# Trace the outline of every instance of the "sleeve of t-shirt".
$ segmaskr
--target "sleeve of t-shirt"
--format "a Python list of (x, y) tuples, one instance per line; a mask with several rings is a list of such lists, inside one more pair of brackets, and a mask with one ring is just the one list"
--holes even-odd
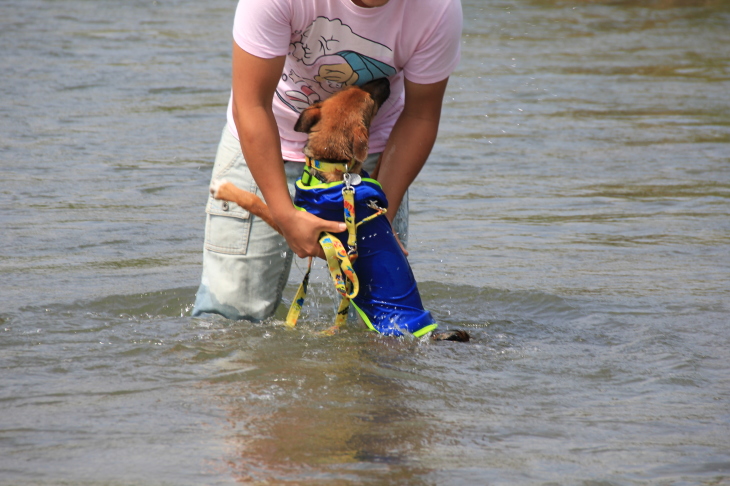
[(403, 68), (406, 80), (420, 84), (429, 84), (444, 80), (453, 72), (460, 60), (460, 49), (463, 18), (460, 0), (449, 0), (432, 28), (425, 31), (416, 51)]
[(291, 37), (290, 14), (290, 3), (286, 0), (239, 0), (234, 19), (233, 38), (237, 45), (250, 54), (259, 57), (268, 59), (288, 54)]

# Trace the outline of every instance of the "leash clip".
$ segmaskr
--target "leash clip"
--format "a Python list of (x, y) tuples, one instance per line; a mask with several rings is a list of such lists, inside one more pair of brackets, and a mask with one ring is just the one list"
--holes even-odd
[(354, 191), (353, 186), (359, 185), (362, 181), (361, 175), (355, 173), (345, 172), (343, 175), (343, 181), (345, 185), (344, 191), (345, 189)]

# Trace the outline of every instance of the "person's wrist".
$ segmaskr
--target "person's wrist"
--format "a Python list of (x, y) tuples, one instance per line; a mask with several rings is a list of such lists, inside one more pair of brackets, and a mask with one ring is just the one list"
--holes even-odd
[(276, 208), (270, 207), (272, 217), (276, 223), (280, 226), (287, 226), (287, 223), (293, 220), (296, 215), (297, 211), (295, 207), (291, 204), (286, 205), (282, 205)]

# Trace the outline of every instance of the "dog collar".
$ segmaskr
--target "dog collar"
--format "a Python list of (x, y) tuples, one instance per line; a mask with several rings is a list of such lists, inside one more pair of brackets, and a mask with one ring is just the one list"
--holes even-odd
[(356, 162), (354, 158), (347, 162), (336, 162), (314, 159), (308, 156), (305, 156), (306, 165), (322, 172), (328, 173), (341, 172), (349, 172), (349, 168), (353, 166)]

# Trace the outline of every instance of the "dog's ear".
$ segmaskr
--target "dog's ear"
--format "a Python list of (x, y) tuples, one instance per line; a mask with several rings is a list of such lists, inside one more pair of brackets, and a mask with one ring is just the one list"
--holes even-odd
[(387, 100), (390, 95), (390, 81), (386, 78), (380, 78), (369, 82), (361, 86), (361, 89), (370, 94), (370, 95), (375, 102), (378, 109)]
[(352, 133), (352, 150), (353, 156), (358, 162), (362, 162), (368, 157), (369, 141), (369, 132), (366, 126), (362, 125), (355, 128)]
[(310, 129), (321, 119), (321, 108), (320, 110), (321, 103), (316, 103), (303, 110), (294, 126), (295, 132), (308, 133), (312, 130)]

